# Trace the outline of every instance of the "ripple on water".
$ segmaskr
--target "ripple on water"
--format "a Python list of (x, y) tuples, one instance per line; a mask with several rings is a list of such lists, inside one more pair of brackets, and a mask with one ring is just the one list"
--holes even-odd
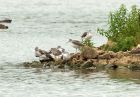
[(130, 81), (120, 81), (116, 79), (110, 79), (108, 74), (105, 73), (107, 72), (95, 72), (88, 74), (79, 74), (73, 71), (65, 72), (54, 72), (50, 69), (46, 69), (46, 70), (39, 69), (39, 72), (36, 72), (37, 69), (26, 69), (13, 66), (9, 68), (5, 67), (4, 66), (2, 70), (0, 70), (1, 73), (0, 78), (0, 94), (4, 96), (1, 97), (16, 97), (20, 96), (25, 97), (29, 96), (32, 97), (78, 97), (93, 97), (94, 94), (94, 97), (118, 97), (122, 96), (131, 97), (138, 97), (139, 89), (140, 89), (139, 84), (135, 84), (134, 82)]

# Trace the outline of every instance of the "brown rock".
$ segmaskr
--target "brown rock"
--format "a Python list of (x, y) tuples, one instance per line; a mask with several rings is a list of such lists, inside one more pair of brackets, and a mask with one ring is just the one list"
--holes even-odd
[(101, 55), (105, 53), (105, 51), (101, 50), (97, 50), (98, 55)]
[(74, 58), (78, 60), (82, 59), (81, 58), (81, 54), (79, 53), (75, 53), (77, 54), (71, 54), (71, 56), (70, 60), (72, 60)]
[(116, 53), (112, 51), (108, 51), (108, 53), (109, 53), (111, 58), (116, 58), (117, 56), (117, 54)]
[(82, 51), (81, 55), (83, 58), (84, 59), (92, 59), (97, 58), (98, 54), (96, 50), (93, 48), (89, 47), (85, 46), (87, 47), (83, 47), (83, 51)]
[(111, 57), (109, 53), (104, 53), (106, 54), (100, 55), (97, 57), (100, 59), (110, 59)]
[(119, 59), (123, 57), (124, 55), (122, 51), (120, 51), (115, 54), (117, 54), (117, 58), (119, 58)]

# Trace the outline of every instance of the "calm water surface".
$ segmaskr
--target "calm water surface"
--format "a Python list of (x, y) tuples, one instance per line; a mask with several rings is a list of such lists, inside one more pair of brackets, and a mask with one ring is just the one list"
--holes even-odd
[(107, 41), (106, 38), (101, 36), (96, 33), (98, 27), (107, 28), (107, 21), (108, 13), (113, 10), (117, 9), (122, 3), (126, 4), (129, 9), (134, 3), (140, 7), (140, 0), (72, 0), (10, 0), (0, 0), (0, 19), (9, 18), (13, 20), (12, 24), (6, 24), (10, 28), (7, 30), (0, 30), (0, 48), (1, 52), (0, 57), (0, 97), (63, 97), (125, 97), (139, 97), (140, 87), (140, 78), (139, 72), (135, 72), (127, 71), (111, 71), (95, 72), (88, 74), (78, 73), (72, 72), (54, 72), (50, 69), (43, 71), (40, 69), (26, 69), (22, 67), (17, 66), (17, 64), (26, 61), (38, 60), (34, 56), (34, 47), (39, 45), (39, 47), (47, 50), (52, 47), (57, 47), (55, 46), (60, 45), (67, 49), (68, 51), (72, 52), (75, 50), (68, 44), (65, 43), (69, 38), (76, 39), (80, 39), (80, 35), (85, 31), (92, 30), (94, 36), (92, 41), (94, 42), (96, 46), (99, 46)]

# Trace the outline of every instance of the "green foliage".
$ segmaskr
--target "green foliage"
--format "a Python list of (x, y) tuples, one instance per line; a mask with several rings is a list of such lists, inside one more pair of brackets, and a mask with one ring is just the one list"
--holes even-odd
[(135, 46), (135, 38), (132, 36), (128, 37), (126, 37), (122, 39), (118, 40), (117, 46), (116, 44), (112, 49), (114, 51), (126, 51), (131, 49), (131, 48)]
[(94, 43), (92, 41), (88, 39), (89, 40), (85, 40), (82, 42), (85, 46), (94, 47)]
[(99, 33), (104, 36), (105, 36), (110, 40), (114, 42), (116, 42), (116, 46), (115, 46), (111, 49), (114, 51), (121, 51), (119, 50), (124, 51), (129, 50), (134, 46), (135, 46), (140, 43), (140, 11), (135, 5), (133, 6), (132, 7), (130, 11), (127, 10), (125, 6), (126, 5), (121, 5), (121, 6), (118, 11), (112, 12), (109, 14), (109, 18), (108, 22), (109, 26), (108, 30), (100, 29), (98, 29), (98, 33)]
[[(83, 44), (86, 46), (91, 47), (91, 48), (94, 47), (94, 43), (89, 39), (85, 39), (87, 40), (83, 40), (82, 43)], [(80, 51), (83, 52), (84, 50), (84, 48), (80, 48)]]

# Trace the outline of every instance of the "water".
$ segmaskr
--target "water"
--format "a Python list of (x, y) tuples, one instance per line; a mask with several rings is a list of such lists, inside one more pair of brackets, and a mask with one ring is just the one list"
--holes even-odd
[[(0, 48), (1, 52), (0, 57), (0, 97), (55, 97), (120, 97), (124, 96), (129, 97), (139, 97), (140, 88), (138, 82), (139, 84), (140, 77), (132, 77), (129, 79), (123, 76), (119, 77), (114, 75), (110, 76), (105, 72), (96, 72), (89, 75), (85, 74), (80, 75), (73, 72), (52, 72), (51, 70), (47, 70), (43, 72), (39, 69), (25, 69), (14, 64), (26, 61), (38, 60), (34, 56), (34, 47), (38, 46), (43, 49), (47, 50), (58, 45), (60, 45), (67, 49), (68, 51), (72, 52), (75, 50), (68, 44), (65, 43), (69, 38), (76, 39), (80, 39), (80, 35), (85, 31), (91, 30), (94, 34), (93, 41), (97, 47), (99, 46), (107, 41), (107, 39), (101, 36), (96, 33), (97, 28), (100, 27), (107, 28), (107, 21), (108, 13), (113, 10), (119, 8), (120, 4), (125, 3), (129, 9), (134, 3), (140, 6), (140, 0), (74, 0), (72, 3), (72, 0), (10, 0), (0, 0), (0, 19), (9, 18), (13, 20), (12, 24), (5, 24), (9, 26), (9, 30), (0, 30)], [(125, 79), (125, 81), (124, 81), (119, 79)], [(113, 74), (119, 74), (117, 73), (110, 73)]]

